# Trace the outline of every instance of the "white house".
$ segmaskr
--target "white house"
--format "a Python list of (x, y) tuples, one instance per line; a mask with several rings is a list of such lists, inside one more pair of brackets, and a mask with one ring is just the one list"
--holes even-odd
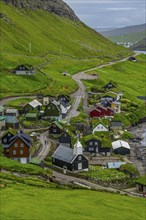
[(43, 96), (43, 105), (46, 106), (49, 104), (49, 96), (45, 96), (44, 98)]
[(93, 130), (92, 133), (93, 134), (96, 132), (100, 132), (109, 131), (109, 130), (106, 126), (101, 123), (100, 123), (96, 125)]

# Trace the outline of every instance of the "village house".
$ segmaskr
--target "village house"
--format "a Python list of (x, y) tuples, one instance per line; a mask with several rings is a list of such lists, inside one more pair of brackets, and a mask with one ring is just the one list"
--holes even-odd
[(90, 117), (93, 118), (107, 117), (111, 117), (114, 116), (114, 111), (112, 109), (103, 107), (104, 106), (99, 105), (95, 108), (97, 109), (94, 109), (94, 110), (90, 112)]
[(87, 171), (88, 169), (88, 159), (84, 156), (83, 152), (83, 148), (80, 142), (78, 140), (74, 146), (74, 149), (60, 145), (57, 149), (52, 156), (52, 163), (53, 165), (59, 167), (64, 169), (62, 170), (67, 170), (75, 172), (80, 171)]
[(6, 118), (4, 116), (0, 116), (0, 130), (4, 130), (6, 126)]
[(5, 118), (6, 122), (6, 128), (20, 129), (19, 128), (19, 119), (18, 121), (17, 117), (13, 116), (5, 116), (6, 120)]
[(50, 100), (49, 97), (50, 96), (44, 96), (43, 99), (43, 105), (46, 106), (48, 105)]
[(37, 100), (36, 99), (32, 101), (25, 105), (23, 109), (23, 111), (26, 115), (26, 113), (39, 112), (41, 111), (42, 104)]
[(3, 146), (4, 145), (5, 145), (9, 144), (9, 140), (14, 136), (16, 135), (16, 132), (13, 130), (10, 129), (5, 132), (4, 133), (1, 138)]
[(5, 114), (7, 116), (13, 116), (18, 117), (19, 115), (19, 113), (17, 109), (6, 109)]
[(0, 116), (4, 116), (5, 109), (1, 104), (0, 107)]
[(27, 121), (38, 121), (40, 119), (40, 115), (37, 113), (27, 113), (25, 117)]
[(127, 155), (128, 154), (129, 156), (130, 152), (130, 147), (128, 143), (129, 142), (126, 142), (122, 140), (119, 140), (112, 142), (112, 148), (114, 153), (116, 154)]
[(57, 120), (61, 119), (61, 110), (59, 106), (59, 105), (56, 104), (52, 102), (51, 102), (46, 106), (44, 112), (45, 110), (45, 116), (52, 118), (55, 118)]
[(57, 101), (61, 103), (59, 104), (66, 105), (70, 105), (70, 97), (66, 95), (60, 95), (57, 97)]
[(108, 127), (103, 124), (104, 123), (99, 122), (93, 129), (92, 133), (94, 134), (96, 132), (104, 132), (109, 131)]
[(71, 135), (66, 131), (64, 131), (61, 135), (60, 134), (58, 138), (59, 144), (60, 144), (67, 147), (71, 147), (72, 142), (71, 144), (72, 140), (71, 142)]
[(5, 156), (10, 158), (14, 160), (16, 160), (24, 164), (29, 163), (29, 162), (31, 158), (31, 154), (32, 142), (29, 136), (25, 134), (21, 131), (14, 136), (9, 139), (7, 144), (3, 144), (3, 151)]
[(110, 130), (122, 130), (123, 129), (123, 125), (121, 121), (111, 121), (110, 124)]
[(56, 122), (53, 122), (51, 126), (49, 128), (49, 134), (54, 135), (60, 135), (63, 131), (63, 127), (59, 122), (55, 121)]
[(86, 146), (85, 151), (87, 152), (94, 153), (98, 153), (99, 151), (100, 146), (101, 148), (101, 141), (94, 137), (89, 138), (87, 141), (85, 138), (85, 144)]
[(111, 109), (115, 110), (114, 111), (114, 113), (120, 113), (121, 111), (121, 102), (112, 102), (111, 105)]
[(106, 95), (104, 97), (103, 95), (100, 99), (101, 103), (103, 101), (107, 101), (111, 102), (115, 100), (114, 99), (112, 96)]
[(26, 65), (28, 64), (24, 65), (23, 64), (18, 66), (17, 66), (14, 71), (15, 74), (20, 75), (30, 75), (34, 74), (34, 71), (32, 66), (30, 65)]
[(100, 141), (99, 138), (93, 135), (88, 135), (90, 136), (86, 136), (85, 139), (85, 152), (89, 152), (92, 153), (106, 155), (104, 156), (110, 155), (111, 149), (111, 143), (109, 146), (106, 142), (106, 145), (104, 140), (103, 143), (101, 139)]
[(108, 90), (112, 88), (117, 88), (117, 87), (114, 83), (110, 81), (110, 82), (103, 87), (105, 90)]

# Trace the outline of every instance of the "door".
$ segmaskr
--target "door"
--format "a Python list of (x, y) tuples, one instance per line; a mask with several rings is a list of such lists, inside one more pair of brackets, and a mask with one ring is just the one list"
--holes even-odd
[(78, 163), (78, 170), (82, 170), (82, 163)]
[(27, 162), (27, 158), (21, 158), (20, 161), (22, 164), (26, 164)]

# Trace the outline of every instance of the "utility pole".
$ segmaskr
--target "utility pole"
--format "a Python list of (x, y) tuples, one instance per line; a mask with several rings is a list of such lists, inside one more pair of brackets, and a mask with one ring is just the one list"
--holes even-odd
[(32, 49), (32, 45), (30, 41), (29, 46), (29, 52), (31, 55)]

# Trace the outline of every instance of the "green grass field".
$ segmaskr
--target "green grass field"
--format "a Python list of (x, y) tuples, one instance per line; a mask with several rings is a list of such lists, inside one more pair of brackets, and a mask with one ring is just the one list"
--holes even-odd
[[(4, 4), (1, 0), (1, 8), (3, 17), (1, 20), (1, 70), (0, 74), (1, 80), (0, 84), (1, 90), (1, 97), (4, 97), (12, 95), (45, 93), (44, 94), (56, 95), (60, 93), (70, 93), (76, 90), (77, 86), (71, 78), (72, 77), (65, 77), (60, 73), (67, 71), (71, 74), (99, 65), (102, 59), (105, 63), (111, 60), (117, 60), (132, 53), (133, 52), (111, 42), (81, 22), (76, 22), (45, 12), (47, 11), (40, 10), (34, 11), (21, 9), (21, 10), (9, 5)], [(21, 64), (30, 64), (36, 67), (45, 62), (49, 63), (41, 68), (43, 72), (38, 72), (33, 76), (16, 76), (11, 73), (12, 69)], [(31, 52), (30, 49), (30, 42), (31, 44)]]
[(32, 220), (62, 220), (60, 219), (67, 220), (112, 220), (116, 219), (121, 220), (144, 220), (146, 216), (145, 208), (146, 200), (142, 198), (135, 198), (113, 194), (108, 193), (85, 190), (76, 190), (54, 189), (46, 189), (29, 186), (25, 186), (21, 184), (17, 184), (2, 188), (1, 193), (1, 219), (6, 220), (25, 220), (23, 219)]

